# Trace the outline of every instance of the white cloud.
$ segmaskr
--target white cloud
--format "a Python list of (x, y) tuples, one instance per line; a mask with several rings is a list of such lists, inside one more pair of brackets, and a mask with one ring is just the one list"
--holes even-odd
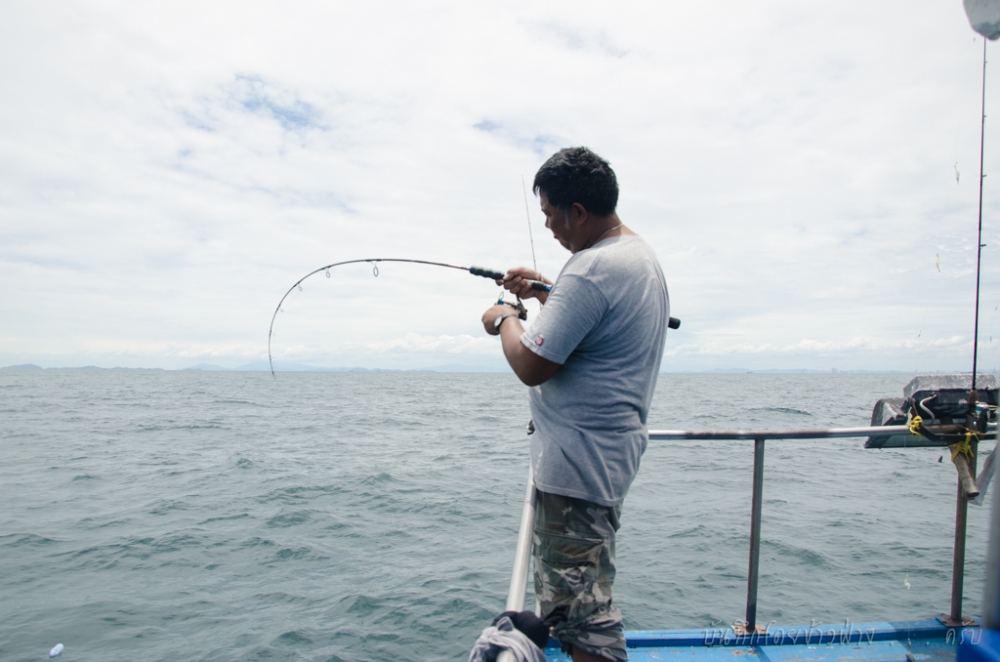
[[(410, 257), (501, 268), (531, 262), (521, 185), (557, 145), (584, 142), (612, 160), (622, 185), (621, 216), (653, 244), (663, 261), (681, 330), (669, 336), (667, 368), (741, 367), (747, 359), (790, 367), (895, 367), (923, 359), (950, 369), (966, 369), (971, 345), (981, 43), (969, 27), (960, 3), (810, 3), (773, 0), (763, 3), (551, 3), (519, 6), (448, 2), (387, 3), (234, 4), (14, 3), (0, 27), (0, 317), (4, 320), (0, 363), (125, 364), (181, 367), (196, 359), (235, 363), (261, 359), (273, 306), (294, 280), (321, 264), (361, 257)], [(337, 361), (348, 346), (364, 361), (479, 363), (499, 348), (482, 334), (478, 317), (497, 292), (491, 284), (454, 272), (396, 266), (374, 281), (366, 267), (338, 269), (331, 280), (309, 281), (281, 315), (275, 338), (283, 357)], [(1000, 366), (996, 342), (1000, 193), (986, 180), (981, 366)], [(533, 201), (532, 218), (539, 268), (554, 276), (567, 256), (547, 235)], [(1000, 107), (996, 68), (989, 70), (987, 108)], [(1000, 152), (988, 144), (986, 171), (1000, 173)]]

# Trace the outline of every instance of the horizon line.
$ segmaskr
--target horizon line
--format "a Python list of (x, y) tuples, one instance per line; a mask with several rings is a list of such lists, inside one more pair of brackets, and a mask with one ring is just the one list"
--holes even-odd
[[(941, 369), (921, 371), (911, 369), (889, 368), (823, 368), (807, 367), (755, 368), (734, 366), (730, 367), (691, 369), (662, 369), (656, 374), (706, 374), (785, 373), (900, 374), (972, 374), (971, 370), (953, 370)], [(187, 372), (227, 372), (270, 373), (270, 369), (249, 364), (236, 367), (198, 364), (179, 368), (137, 367), (117, 366), (107, 367), (90, 364), (74, 366), (43, 366), (32, 363), (23, 363), (0, 366), (1, 372), (78, 371), (104, 371)], [(298, 365), (273, 371), (280, 374), (297, 373), (333, 373), (394, 372), (497, 374), (509, 372), (506, 368), (498, 368), (463, 366), (446, 366), (415, 368), (394, 368), (354, 366), (341, 366), (335, 367)], [(990, 370), (978, 369), (982, 373), (1000, 373), (998, 368)]]

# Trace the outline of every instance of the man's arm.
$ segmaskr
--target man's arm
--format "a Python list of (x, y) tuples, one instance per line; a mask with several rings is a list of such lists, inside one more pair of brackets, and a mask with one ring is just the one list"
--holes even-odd
[(506, 316), (498, 328), (504, 355), (515, 374), (523, 383), (529, 386), (540, 385), (552, 377), (562, 366), (539, 356), (524, 346), (520, 341), (524, 329), (521, 321), (510, 306), (501, 304), (492, 307), (485, 312), (482, 319), (486, 331), (492, 335), (497, 335), (496, 320), (502, 315)]

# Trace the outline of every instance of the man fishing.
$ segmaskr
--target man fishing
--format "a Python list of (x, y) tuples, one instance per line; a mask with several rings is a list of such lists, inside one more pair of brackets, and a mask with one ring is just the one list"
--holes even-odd
[[(532, 184), (552, 236), (572, 254), (554, 283), (532, 269), (520, 267), (509, 270), (502, 279), (504, 288), (522, 298), (536, 297), (543, 305), (535, 320), (525, 328), (513, 307), (502, 303), (488, 308), (481, 318), (487, 333), (500, 336), (504, 355), (516, 375), (529, 387), (533, 429), (530, 450), (536, 492), (533, 548), (535, 592), (543, 618), (553, 626), (552, 633), (576, 661), (628, 659), (620, 610), (611, 603), (615, 570), (615, 542), (624, 498), (635, 476), (648, 440), (646, 420), (661, 361), (669, 315), (669, 299), (665, 281), (653, 250), (617, 216), (618, 184), (610, 164), (584, 146), (562, 149), (543, 163)], [(531, 288), (532, 279), (553, 285), (548, 293)]]

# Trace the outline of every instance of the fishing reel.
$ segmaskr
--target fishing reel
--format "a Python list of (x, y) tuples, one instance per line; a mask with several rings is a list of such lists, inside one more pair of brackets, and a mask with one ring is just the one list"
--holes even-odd
[(504, 295), (502, 291), (496, 303), (498, 305), (505, 305), (514, 309), (517, 313), (517, 317), (523, 321), (527, 321), (527, 310), (522, 301), (518, 296), (516, 303), (513, 303), (504, 299)]

